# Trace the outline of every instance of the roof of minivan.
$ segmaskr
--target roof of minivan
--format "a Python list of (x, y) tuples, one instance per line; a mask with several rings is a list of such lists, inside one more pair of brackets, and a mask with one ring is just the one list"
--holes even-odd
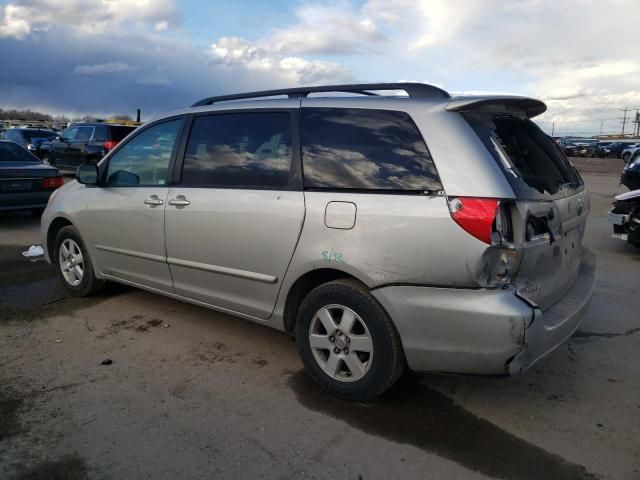
[[(327, 102), (335, 102), (336, 106), (356, 103), (359, 108), (381, 108), (386, 109), (399, 108), (403, 102), (418, 103), (435, 107), (439, 107), (443, 110), (461, 112), (483, 110), (502, 110), (523, 112), (529, 117), (534, 117), (546, 111), (546, 105), (541, 101), (530, 97), (507, 95), (458, 96), (452, 98), (448, 92), (436, 86), (422, 83), (403, 82), (399, 83), (383, 83), (349, 84), (303, 87), (232, 94), (205, 98), (195, 103), (190, 107), (172, 112), (159, 118), (185, 113), (234, 109), (293, 107), (302, 105), (302, 99), (309, 100), (323, 99)], [(385, 95), (379, 92), (404, 91), (406, 95), (389, 94)]]

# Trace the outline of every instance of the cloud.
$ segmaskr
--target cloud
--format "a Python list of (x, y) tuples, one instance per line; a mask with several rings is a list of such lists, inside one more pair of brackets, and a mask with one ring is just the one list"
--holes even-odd
[(619, 130), (619, 107), (640, 106), (640, 53), (637, 47), (637, 0), (590, 0), (558, 2), (554, 0), (465, 0), (464, 5), (446, 0), (339, 0), (324, 2), (303, 0), (291, 9), (284, 6), (266, 20), (262, 17), (249, 25), (245, 19), (231, 21), (240, 9), (232, 3), (226, 7), (224, 35), (213, 25), (203, 47), (188, 35), (189, 22), (183, 22), (177, 0), (11, 0), (0, 8), (0, 48), (6, 68), (0, 69), (0, 100), (4, 105), (97, 113), (141, 107), (156, 112), (189, 104), (200, 96), (308, 84), (360, 81), (396, 81), (403, 78), (428, 79), (453, 92), (483, 91), (508, 92), (541, 97), (550, 109), (540, 118), (542, 122), (566, 122), (566, 128), (599, 130), (601, 118), (604, 130)]
[[(176, 37), (147, 33), (112, 32), (108, 35), (92, 35), (79, 37), (76, 31), (55, 30), (39, 32), (24, 39), (0, 39), (0, 49), (3, 53), (3, 63), (12, 67), (0, 69), (0, 104), (7, 108), (18, 107), (54, 113), (109, 115), (127, 113), (132, 115), (140, 107), (146, 120), (160, 113), (186, 107), (204, 97), (219, 94), (280, 87), (291, 83), (290, 77), (277, 71), (266, 71), (257, 76), (255, 72), (242, 69), (230, 69), (223, 65), (213, 63), (206, 49), (195, 48), (190, 42)], [(105, 59), (99, 63), (94, 62), (96, 58)], [(39, 66), (35, 72), (33, 65)]]
[(338, 63), (318, 60), (307, 60), (301, 57), (289, 56), (284, 56), (278, 53), (279, 49), (261, 45), (238, 37), (221, 37), (217, 42), (211, 45), (210, 52), (214, 62), (233, 68), (242, 68), (252, 71), (258, 70), (275, 72), (288, 78), (289, 83), (311, 83), (325, 81), (332, 81), (336, 82), (353, 80), (354, 74), (350, 69)]
[(23, 18), (23, 13), (21, 7), (11, 4), (4, 6), (2, 14), (2, 19), (0, 22), (0, 38), (5, 37), (12, 37), (22, 39), (31, 32), (31, 25), (27, 19)]
[(180, 23), (180, 16), (172, 0), (16, 0), (5, 5), (0, 16), (0, 37), (7, 37), (22, 39), (37, 32), (65, 28), (87, 35), (97, 35), (128, 24), (138, 27), (148, 27), (161, 31)]
[(126, 62), (119, 61), (115, 62), (111, 62), (99, 64), (85, 65), (78, 65), (73, 68), (73, 73), (81, 75), (89, 75), (104, 74), (117, 73), (129, 71), (134, 69), (134, 67), (129, 66)]

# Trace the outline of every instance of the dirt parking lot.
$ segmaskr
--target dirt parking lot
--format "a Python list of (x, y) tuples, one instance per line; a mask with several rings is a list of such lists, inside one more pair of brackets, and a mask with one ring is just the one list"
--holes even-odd
[(65, 296), (50, 266), (23, 258), (19, 253), (38, 240), (39, 221), (25, 213), (0, 216), (0, 479), (40, 479), (315, 478), (348, 479), (434, 478), (577, 479), (583, 478), (640, 479), (640, 250), (611, 238), (606, 215), (614, 194), (625, 189), (617, 185), (623, 162), (613, 159), (578, 159), (578, 165), (591, 192), (591, 214), (585, 244), (598, 255), (598, 282), (589, 315), (572, 339), (524, 375), (505, 379), (407, 375), (375, 404), (346, 403), (324, 395), (305, 377), (292, 339), (265, 327), (142, 291), (116, 287), (100, 297), (79, 300)]

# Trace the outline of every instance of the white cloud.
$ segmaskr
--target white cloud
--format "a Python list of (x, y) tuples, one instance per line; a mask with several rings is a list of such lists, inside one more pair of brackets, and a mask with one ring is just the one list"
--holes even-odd
[(299, 8), (296, 12), (296, 22), (289, 27), (276, 29), (271, 37), (262, 41), (268, 49), (285, 54), (335, 54), (339, 55), (370, 52), (378, 44), (384, 42), (385, 37), (378, 28), (374, 20), (361, 12), (355, 10), (346, 2), (328, 5), (309, 5)]
[(157, 31), (162, 31), (179, 23), (180, 19), (177, 9), (171, 0), (15, 0), (4, 6), (0, 18), (0, 37), (8, 37), (23, 39), (30, 34), (55, 28), (70, 28), (84, 35), (97, 35), (127, 24), (139, 27), (149, 26)]
[(2, 19), (0, 22), (0, 37), (13, 37), (19, 39), (23, 38), (31, 32), (31, 25), (23, 16), (23, 10), (20, 6), (9, 4), (4, 7), (2, 14)]
[(85, 65), (78, 65), (73, 68), (73, 73), (81, 75), (93, 75), (117, 73), (129, 71), (135, 69), (135, 67), (131, 67), (125, 62), (117, 61), (119, 62), (111, 62), (99, 64)]
[(242, 68), (252, 71), (260, 70), (265, 71), (271, 71), (284, 76), (288, 83), (311, 83), (323, 81), (345, 81), (353, 78), (353, 72), (348, 68), (338, 63), (318, 60), (308, 60), (300, 57), (290, 56), (284, 56), (278, 53), (278, 49), (274, 49), (269, 46), (262, 47), (255, 43), (238, 37), (221, 37), (216, 43), (211, 45), (210, 52), (215, 62), (223, 64), (229, 67)]

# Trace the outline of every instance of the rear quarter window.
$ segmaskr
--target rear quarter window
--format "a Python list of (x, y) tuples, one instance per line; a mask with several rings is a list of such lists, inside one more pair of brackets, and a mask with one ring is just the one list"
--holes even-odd
[(329, 108), (303, 108), (301, 129), (304, 183), (305, 188), (385, 191), (430, 192), (443, 190), (437, 172), (426, 145), (416, 126), (408, 114), (396, 111), (361, 109)]
[(125, 138), (128, 134), (132, 132), (137, 127), (117, 126), (110, 126), (110, 136), (111, 136), (110, 140), (116, 141), (120, 141)]

